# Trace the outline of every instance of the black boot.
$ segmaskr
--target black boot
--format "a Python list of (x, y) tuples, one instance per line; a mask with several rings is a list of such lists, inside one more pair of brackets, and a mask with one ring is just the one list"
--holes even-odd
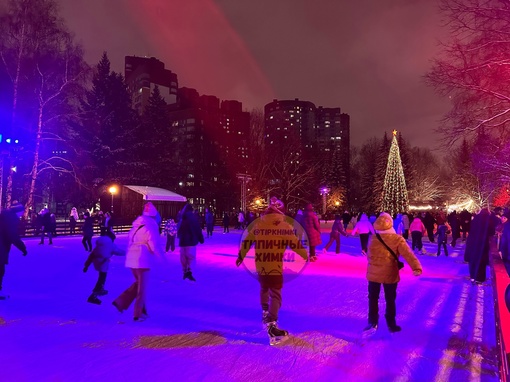
[(96, 294), (98, 296), (103, 296), (108, 294), (108, 291), (103, 288), (100, 289), (99, 289), (96, 291), (95, 289), (94, 294)]
[(98, 299), (97, 295), (93, 293), (93, 294), (90, 295), (87, 301), (88, 302), (94, 304), (100, 305), (101, 304), (101, 300)]
[(401, 327), (397, 325), (394, 317), (390, 318), (386, 317), (386, 320), (389, 331), (392, 333), (400, 332), (401, 331)]

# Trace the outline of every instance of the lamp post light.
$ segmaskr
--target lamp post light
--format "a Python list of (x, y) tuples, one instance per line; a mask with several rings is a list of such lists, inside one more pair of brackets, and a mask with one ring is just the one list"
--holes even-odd
[(320, 194), (322, 195), (322, 199), (323, 205), (322, 214), (325, 215), (326, 213), (327, 205), (326, 201), (327, 203), (326, 197), (328, 193), (329, 193), (331, 189), (328, 187), (322, 187), (320, 190)]
[(110, 211), (113, 215), (113, 206), (114, 196), (117, 192), (118, 190), (116, 186), (112, 186), (107, 190), (110, 192), (111, 196), (111, 209)]

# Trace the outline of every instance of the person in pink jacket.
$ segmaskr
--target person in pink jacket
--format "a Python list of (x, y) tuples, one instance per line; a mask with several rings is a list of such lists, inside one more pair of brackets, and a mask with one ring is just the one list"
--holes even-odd
[(320, 226), (318, 219), (313, 209), (313, 205), (310, 203), (306, 205), (304, 210), (303, 227), (308, 237), (309, 243), (309, 250), (310, 262), (314, 262), (317, 260), (316, 253), (316, 246), (320, 245), (322, 242)]
[(416, 249), (420, 252), (424, 253), (425, 252), (423, 248), (422, 239), (423, 235), (427, 232), (425, 227), (422, 221), (419, 217), (415, 217), (411, 223), (409, 229), (411, 233), (412, 243), (412, 250), (415, 251)]
[(362, 214), (359, 221), (356, 224), (354, 228), (351, 233), (352, 236), (359, 234), (360, 242), (362, 251), (360, 252), (366, 257), (369, 238), (369, 235), (375, 233), (372, 223), (369, 220), (367, 214)]

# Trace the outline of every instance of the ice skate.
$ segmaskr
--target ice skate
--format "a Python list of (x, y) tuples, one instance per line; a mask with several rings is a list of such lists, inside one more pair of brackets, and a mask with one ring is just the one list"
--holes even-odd
[(390, 325), (389, 323), (388, 325), (388, 329), (390, 333), (394, 333), (399, 332), (401, 331), (401, 327), (395, 324)]
[(278, 328), (275, 321), (266, 324), (268, 336), (269, 336), (271, 346), (279, 344), (283, 342), (287, 339), (288, 339), (289, 333), (286, 331)]
[(98, 305), (100, 305), (102, 301), (99, 299), (98, 298), (96, 294), (92, 294), (88, 299), (87, 302)]
[(362, 336), (365, 338), (367, 338), (375, 334), (377, 330), (378, 325), (376, 324), (370, 324), (364, 328), (363, 331)]
[(101, 289), (95, 292), (94, 293), (98, 296), (104, 296), (108, 294), (108, 291), (104, 289)]
[(196, 280), (193, 276), (191, 271), (188, 271), (184, 273), (183, 280), (187, 279), (191, 281), (196, 281)]

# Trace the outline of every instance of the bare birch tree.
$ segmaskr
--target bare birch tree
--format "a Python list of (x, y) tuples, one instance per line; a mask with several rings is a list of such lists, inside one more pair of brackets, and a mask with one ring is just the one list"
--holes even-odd
[[(47, 170), (74, 173), (72, 161), (68, 158), (53, 154), (49, 147), (44, 156), (40, 154), (42, 146), (49, 141), (60, 141), (68, 145), (75, 132), (70, 131), (68, 121), (79, 116), (79, 104), (77, 100), (83, 93), (83, 85), (87, 70), (80, 47), (73, 42), (73, 37), (67, 30), (63, 21), (59, 16), (55, 0), (10, 0), (8, 13), (0, 20), (2, 30), (8, 36), (0, 47), (0, 55), (5, 69), (12, 81), (12, 128), (23, 131), (27, 141), (32, 143), (33, 161), (29, 175), (25, 216), (34, 203), (34, 194), (39, 173)], [(22, 124), (18, 116), (22, 104), (29, 117), (24, 119)], [(7, 194), (9, 203), (11, 191), (8, 184)]]

